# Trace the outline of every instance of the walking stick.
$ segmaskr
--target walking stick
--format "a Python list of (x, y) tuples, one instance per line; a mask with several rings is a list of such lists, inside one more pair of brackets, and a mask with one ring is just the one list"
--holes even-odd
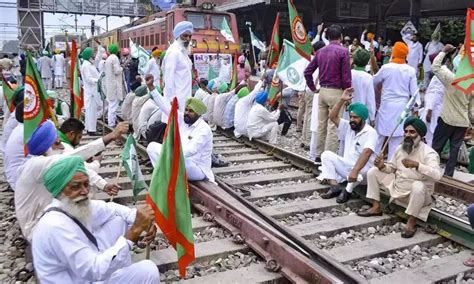
[[(122, 160), (121, 158), (119, 162), (119, 167), (117, 171), (116, 180), (115, 178), (115, 183), (118, 184), (119, 179), (121, 171), (123, 161)], [(114, 196), (111, 196), (109, 201), (112, 202), (114, 198)]]

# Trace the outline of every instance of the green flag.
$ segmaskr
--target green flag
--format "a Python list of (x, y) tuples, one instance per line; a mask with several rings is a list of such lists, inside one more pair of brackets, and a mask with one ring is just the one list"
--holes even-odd
[(209, 62), (208, 64), (208, 69), (207, 76), (207, 80), (210, 81), (218, 77), (218, 75), (215, 71), (211, 64)]
[(311, 59), (312, 47), (307, 34), (306, 30), (300, 17), (294, 5), (293, 0), (288, 0), (288, 4), (290, 23), (290, 28), (293, 41), (295, 45), (296, 51), (304, 57), (309, 60)]
[(280, 47), (279, 26), (279, 14), (278, 12), (274, 24), (271, 38), (270, 47), (270, 51), (269, 53), (267, 67), (272, 68), (274, 64), (278, 62), (280, 51)]
[(83, 105), (83, 91), (80, 84), (79, 77), (79, 63), (77, 51), (77, 46), (75, 41), (73, 38), (72, 43), (71, 59), (70, 80), (70, 87), (71, 109), (71, 116), (77, 119), (81, 119), (81, 112)]
[(142, 191), (147, 188), (144, 178), (140, 169), (136, 147), (136, 142), (133, 135), (129, 134), (126, 141), (124, 148), (121, 154), (122, 163), (126, 171), (127, 175), (130, 179), (132, 183), (133, 193), (134, 197), (136, 198), (138, 194)]
[(13, 103), (14, 99), (14, 90), (11, 86), (6, 79), (3, 74), (1, 74), (2, 82), (2, 86), (4, 98), (10, 112), (11, 113), (14, 111), (15, 107)]
[(145, 70), (144, 72), (147, 63), (150, 57), (150, 53), (147, 52), (143, 47), (136, 43), (132, 43), (134, 42), (129, 38), (129, 44), (131, 56), (139, 59), (139, 66), (138, 70), (140, 75), (145, 75)]
[(50, 116), (57, 125), (55, 117), (51, 117), (51, 111), (46, 102), (47, 94), (42, 82), (42, 80), (37, 69), (30, 52), (27, 53), (24, 97), (24, 134), (25, 156), (29, 153), (26, 145), (36, 128)]
[(178, 257), (178, 267), (182, 279), (186, 273), (186, 267), (195, 259), (194, 248), (194, 243), (191, 219), (191, 215), (188, 184), (183, 153), (181, 146), (180, 136), (178, 124), (178, 104), (176, 96), (173, 100), (170, 114), (165, 132), (160, 155), (154, 169), (148, 195), (146, 201), (153, 209), (155, 213), (155, 219), (161, 230), (172, 246), (176, 249)]
[(466, 32), (464, 46), (464, 55), (461, 51), (461, 60), (458, 67), (452, 84), (454, 88), (458, 89), (467, 95), (474, 91), (474, 9), (468, 8), (466, 19)]
[(226, 16), (223, 16), (223, 21), (222, 21), (220, 33), (222, 34), (227, 41), (232, 41), (230, 42), (235, 43), (232, 32), (229, 25), (228, 24), (227, 19), (226, 21)]
[(309, 61), (302, 57), (296, 50), (294, 44), (289, 41), (285, 39), (283, 45), (283, 51), (280, 58), (276, 73), (283, 83), (295, 90), (300, 91), (304, 91), (306, 87), (306, 82), (304, 76), (304, 71), (309, 63)]
[(265, 51), (266, 49), (266, 47), (264, 43), (254, 34), (250, 28), (249, 27), (249, 31), (251, 38), (251, 43), (252, 45), (260, 50)]

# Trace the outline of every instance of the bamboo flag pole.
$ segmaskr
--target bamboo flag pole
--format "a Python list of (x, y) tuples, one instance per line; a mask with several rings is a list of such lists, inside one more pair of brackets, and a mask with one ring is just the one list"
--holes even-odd
[[(119, 166), (118, 168), (116, 177), (115, 182), (117, 185), (118, 183), (121, 171), (123, 161), (122, 160), (121, 158), (119, 162)], [(114, 196), (111, 196), (109, 201), (112, 202), (114, 198)]]

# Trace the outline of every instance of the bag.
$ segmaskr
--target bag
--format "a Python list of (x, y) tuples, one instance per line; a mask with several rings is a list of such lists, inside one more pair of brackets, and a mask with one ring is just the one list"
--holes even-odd
[(163, 142), (164, 135), (167, 125), (167, 124), (160, 121), (158, 121), (154, 123), (146, 130), (145, 134), (146, 138), (146, 139), (148, 143), (155, 142), (162, 144)]

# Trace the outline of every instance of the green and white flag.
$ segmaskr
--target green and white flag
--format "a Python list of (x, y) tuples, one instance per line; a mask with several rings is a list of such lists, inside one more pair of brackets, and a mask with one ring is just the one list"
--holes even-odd
[(267, 50), (266, 49), (266, 47), (264, 43), (258, 39), (252, 31), (252, 30), (249, 29), (250, 34), (251, 38), (251, 44), (255, 47), (263, 51)]
[(136, 143), (135, 140), (131, 134), (128, 135), (124, 148), (121, 154), (122, 163), (126, 171), (127, 175), (130, 179), (132, 183), (133, 194), (135, 198), (143, 190), (148, 188), (144, 180), (144, 178), (140, 169), (137, 152), (135, 147)]
[(285, 39), (283, 43), (283, 51), (280, 57), (277, 69), (276, 71), (280, 80), (289, 87), (297, 91), (304, 91), (306, 86), (306, 82), (304, 76), (304, 71), (309, 63), (309, 61), (303, 57), (297, 52), (293, 43)]
[(131, 56), (139, 59), (139, 64), (138, 71), (140, 75), (145, 75), (144, 69), (145, 69), (147, 63), (150, 58), (150, 53), (147, 52), (143, 47), (138, 44), (134, 43), (129, 37), (129, 44)]
[(232, 41), (230, 42), (235, 43), (235, 41), (233, 37), (232, 32), (230, 28), (226, 19), (226, 17), (223, 17), (223, 21), (222, 21), (220, 33), (224, 36), (227, 41)]

